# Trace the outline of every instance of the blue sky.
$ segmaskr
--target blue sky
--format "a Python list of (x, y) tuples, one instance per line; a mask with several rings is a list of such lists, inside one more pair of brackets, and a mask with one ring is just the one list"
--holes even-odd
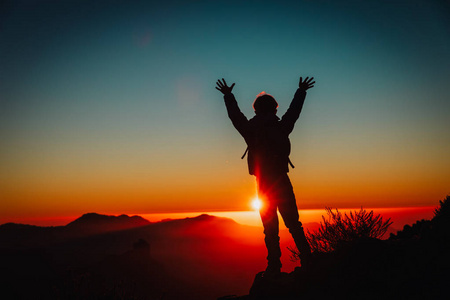
[(168, 1), (162, 3), (148, 1), (34, 1), (6, 1), (0, 9), (0, 134), (1, 146), (0, 197), (4, 198), (0, 208), (13, 214), (27, 209), (30, 214), (50, 205), (56, 214), (76, 209), (113, 210), (140, 212), (186, 210), (243, 210), (255, 184), (240, 156), (247, 147), (227, 119), (221, 95), (213, 88), (218, 77), (236, 83), (234, 91), (244, 113), (249, 117), (253, 114), (251, 104), (255, 96), (263, 90), (273, 95), (280, 103), (279, 114), (284, 113), (296, 89), (299, 76), (315, 76), (317, 84), (308, 94), (303, 113), (291, 137), (293, 145), (292, 159), (297, 168), (290, 174), (304, 207), (380, 205), (432, 205), (449, 193), (450, 105), (448, 86), (450, 79), (450, 42), (449, 5), (444, 1)]

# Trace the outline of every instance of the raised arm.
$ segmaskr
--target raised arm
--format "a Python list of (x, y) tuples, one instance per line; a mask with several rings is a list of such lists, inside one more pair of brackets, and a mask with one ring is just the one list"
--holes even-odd
[(315, 81), (313, 81), (314, 77), (307, 77), (303, 80), (301, 76), (299, 82), (299, 87), (296, 92), (292, 101), (288, 109), (280, 121), (287, 132), (288, 133), (292, 132), (296, 121), (298, 119), (302, 109), (306, 95), (306, 91), (311, 88), (314, 87)]
[(222, 82), (220, 79), (215, 83), (217, 84), (216, 89), (223, 93), (224, 97), (225, 104), (227, 109), (228, 115), (231, 120), (233, 125), (245, 139), (248, 129), (248, 120), (245, 116), (240, 110), (236, 100), (232, 92), (233, 88), (235, 84), (234, 82), (229, 88), (226, 82), (222, 77)]
[(234, 83), (229, 87), (224, 79), (222, 77), (222, 81), (217, 80), (216, 85), (217, 83), (216, 89), (222, 93), (226, 108), (227, 108), (228, 116), (233, 124), (233, 125), (245, 139), (248, 128), (248, 120), (243, 113), (242, 113), (232, 92), (234, 85)]

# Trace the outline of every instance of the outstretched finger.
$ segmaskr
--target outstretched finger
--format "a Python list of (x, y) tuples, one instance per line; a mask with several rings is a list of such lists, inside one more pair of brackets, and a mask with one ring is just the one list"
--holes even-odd
[(216, 83), (219, 87), (223, 87), (223, 83), (220, 81), (220, 78)]
[(217, 87), (214, 87), (219, 91), (221, 91), (221, 89)]
[(315, 77), (311, 77), (308, 81), (309, 84), (314, 78)]
[(230, 86), (230, 90), (234, 87), (235, 83), (234, 83)]
[(307, 84), (311, 85), (315, 84), (315, 81), (311, 82)]
[(300, 77), (300, 83), (302, 83), (302, 77)]
[(304, 83), (306, 83), (307, 82), (309, 77), (307, 77), (304, 79)]
[(227, 86), (227, 84), (224, 78), (222, 78), (222, 80), (225, 86)]

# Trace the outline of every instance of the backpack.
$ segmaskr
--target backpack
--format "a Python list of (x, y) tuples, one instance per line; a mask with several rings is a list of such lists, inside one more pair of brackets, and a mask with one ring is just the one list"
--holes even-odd
[(247, 145), (248, 146), (244, 154), (241, 158), (243, 159), (248, 153), (248, 157), (247, 157), (249, 172), (252, 175), (262, 172), (273, 174), (284, 173), (289, 172), (288, 164), (293, 168), (295, 167), (290, 160), (289, 157), (291, 146), (288, 136), (280, 125), (279, 119), (276, 115), (270, 116), (257, 116), (248, 121), (251, 129), (249, 134), (246, 139)]

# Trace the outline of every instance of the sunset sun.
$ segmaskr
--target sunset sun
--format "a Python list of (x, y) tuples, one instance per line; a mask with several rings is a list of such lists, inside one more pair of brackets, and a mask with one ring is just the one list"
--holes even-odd
[(260, 199), (257, 196), (252, 200), (251, 205), (254, 210), (259, 211), (261, 209), (262, 205), (262, 203)]

